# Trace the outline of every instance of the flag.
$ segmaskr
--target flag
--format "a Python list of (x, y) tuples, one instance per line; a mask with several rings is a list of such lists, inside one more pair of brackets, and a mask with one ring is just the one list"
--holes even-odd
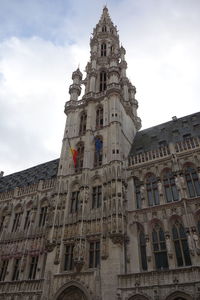
[(70, 149), (74, 163), (75, 168), (76, 167), (77, 159), (78, 151), (75, 149), (70, 147)]
[(96, 137), (94, 138), (95, 140), (95, 148), (97, 153), (100, 153), (102, 146), (102, 140), (100, 138)]

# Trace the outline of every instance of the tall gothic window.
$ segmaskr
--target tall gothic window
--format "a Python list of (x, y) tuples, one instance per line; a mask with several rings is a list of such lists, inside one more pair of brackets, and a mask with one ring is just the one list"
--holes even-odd
[(136, 203), (136, 208), (139, 209), (141, 208), (141, 197), (140, 186), (141, 186), (140, 182), (138, 178), (134, 178), (135, 191)]
[(100, 264), (100, 242), (98, 241), (94, 241), (96, 242), (90, 242), (89, 247), (89, 268), (95, 268), (99, 266)]
[(200, 236), (200, 218), (197, 222), (197, 227), (198, 233)]
[(173, 225), (172, 229), (172, 233), (174, 244), (177, 262), (177, 265), (180, 266), (187, 266), (191, 265), (191, 261), (190, 256), (188, 244), (187, 237), (185, 230), (185, 229), (181, 223), (177, 222)]
[(0, 232), (2, 232), (4, 226), (5, 216), (4, 214), (2, 217), (1, 215), (0, 226)]
[(30, 212), (32, 211), (28, 210), (26, 213), (26, 215), (24, 225), (24, 230), (28, 229), (30, 224)]
[(190, 198), (200, 196), (200, 183), (197, 172), (196, 171), (193, 167), (189, 166), (185, 171), (185, 176), (188, 190), (189, 196)]
[(85, 143), (81, 142), (79, 144), (78, 142), (77, 149), (77, 153), (78, 151), (77, 155), (76, 170), (76, 172), (81, 171), (83, 166), (84, 152), (84, 144)]
[(101, 44), (101, 56), (106, 56), (106, 53), (107, 47), (106, 43), (102, 43), (104, 44)]
[(31, 257), (30, 266), (28, 279), (33, 279), (31, 280), (35, 279), (37, 270), (38, 260), (38, 256), (33, 256)]
[(1, 262), (0, 275), (0, 281), (4, 281), (6, 276), (7, 270), (8, 265), (9, 261), (7, 258), (6, 260), (2, 260)]
[(147, 270), (147, 263), (146, 248), (146, 244), (145, 235), (143, 230), (140, 230), (139, 233), (139, 242), (140, 252), (141, 262), (142, 270)]
[(100, 92), (105, 91), (107, 86), (107, 75), (105, 71), (102, 71), (100, 74)]
[(163, 175), (163, 182), (164, 190), (165, 194), (166, 202), (171, 202), (179, 200), (179, 197), (177, 188), (175, 182), (175, 178), (173, 174), (170, 170), (167, 170)]
[(95, 138), (94, 140), (95, 144), (94, 159), (94, 167), (98, 167), (102, 165), (103, 155), (103, 144), (102, 137), (98, 137), (100, 136), (96, 137)]
[(17, 280), (19, 279), (20, 265), (20, 259), (15, 259), (14, 264), (13, 273), (12, 277), (12, 281)]
[(79, 201), (79, 193), (81, 192), (77, 191), (73, 191), (71, 195), (71, 210), (70, 208), (71, 213), (77, 212), (78, 211)]
[(102, 202), (102, 186), (95, 186), (94, 188), (93, 186), (92, 195), (92, 208), (99, 208), (101, 206)]
[(158, 205), (159, 203), (159, 198), (157, 182), (157, 177), (156, 179), (155, 175), (151, 174), (147, 177), (146, 182), (146, 187), (148, 199), (149, 206), (151, 206)]
[(102, 26), (102, 32), (107, 32), (107, 28), (104, 24), (104, 26)]
[(15, 232), (19, 229), (22, 215), (22, 212), (16, 212), (14, 218), (12, 230), (12, 232)]
[(152, 232), (152, 237), (153, 253), (154, 251), (156, 269), (167, 269), (168, 267), (167, 248), (166, 250), (165, 236), (162, 228), (157, 224), (156, 224)]
[(82, 112), (80, 116), (80, 124), (79, 131), (79, 135), (81, 135), (85, 134), (86, 130), (87, 115), (86, 112)]
[(69, 244), (65, 246), (64, 261), (64, 270), (67, 271), (73, 270), (74, 266), (73, 254), (74, 244)]
[(103, 108), (102, 106), (98, 106), (97, 110), (96, 111), (96, 129), (101, 129), (103, 126)]
[(39, 227), (43, 227), (45, 224), (47, 216), (47, 206), (43, 206), (43, 208), (42, 206), (40, 210), (39, 223)]

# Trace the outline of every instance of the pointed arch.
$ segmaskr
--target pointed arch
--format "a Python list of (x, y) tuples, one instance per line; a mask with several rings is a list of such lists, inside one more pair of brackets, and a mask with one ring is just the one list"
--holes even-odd
[(163, 269), (168, 269), (168, 261), (166, 244), (165, 239), (165, 235), (162, 227), (160, 223), (155, 223), (152, 230), (152, 246), (155, 259), (155, 265), (156, 269), (162, 270)]
[(80, 118), (80, 122), (79, 131), (79, 135), (84, 135), (86, 132), (87, 114), (84, 110), (82, 113), (81, 111)]
[(94, 140), (95, 144), (94, 155), (94, 167), (98, 167), (102, 165), (103, 157), (103, 137), (101, 136), (95, 136)]
[(142, 201), (141, 188), (141, 184), (140, 180), (136, 177), (134, 177), (134, 182), (135, 192), (136, 208), (139, 209), (142, 207)]
[(188, 196), (191, 198), (200, 196), (200, 182), (196, 168), (193, 163), (186, 163), (184, 166), (184, 174), (186, 182), (188, 192)]
[(191, 300), (193, 299), (190, 295), (185, 293), (186, 292), (180, 291), (176, 291), (172, 293), (170, 292), (171, 293), (167, 296), (166, 300)]
[(103, 128), (103, 106), (101, 105), (99, 105), (96, 110), (96, 128), (97, 130)]
[(100, 73), (99, 90), (101, 92), (105, 91), (107, 87), (107, 75), (106, 71), (101, 71)]
[(104, 41), (101, 45), (101, 56), (104, 57), (107, 55), (107, 46), (105, 42)]
[(173, 240), (176, 257), (177, 265), (178, 267), (187, 266), (191, 265), (191, 261), (188, 243), (186, 231), (180, 219), (181, 218), (177, 219), (179, 218), (173, 220), (172, 229), (172, 238)]
[(81, 171), (83, 167), (84, 151), (84, 144), (83, 142), (79, 142), (76, 147), (77, 151), (77, 155), (76, 166), (75, 168), (76, 172), (80, 172)]
[(147, 266), (147, 261), (146, 246), (146, 242), (144, 229), (142, 225), (138, 223), (137, 224), (138, 237), (139, 243), (140, 260), (141, 265), (141, 269), (144, 271), (146, 271), (148, 267)]
[(136, 294), (127, 299), (130, 300), (148, 300), (150, 299), (145, 296), (141, 294)]
[(75, 281), (71, 281), (62, 286), (52, 298), (52, 300), (54, 299), (59, 300), (92, 300), (91, 294), (93, 294), (88, 289), (81, 284)]
[(160, 202), (158, 190), (158, 181), (156, 177), (153, 173), (148, 173), (146, 176), (146, 187), (148, 200), (149, 206), (159, 205)]
[(175, 183), (175, 177), (171, 169), (167, 168), (163, 170), (161, 174), (162, 178), (162, 181), (164, 189), (164, 193), (165, 199), (167, 203), (180, 200), (179, 199), (179, 196), (176, 184)]

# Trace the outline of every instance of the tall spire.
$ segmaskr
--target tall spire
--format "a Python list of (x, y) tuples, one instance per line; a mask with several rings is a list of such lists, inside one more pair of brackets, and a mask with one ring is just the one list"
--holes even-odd
[(109, 14), (108, 9), (106, 6), (104, 6), (103, 11), (101, 17), (99, 21), (99, 24), (108, 23), (112, 23), (113, 24)]

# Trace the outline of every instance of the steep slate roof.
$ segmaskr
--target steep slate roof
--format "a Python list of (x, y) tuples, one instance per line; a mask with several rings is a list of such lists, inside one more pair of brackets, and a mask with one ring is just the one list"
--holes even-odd
[(37, 183), (41, 180), (47, 180), (56, 177), (58, 168), (59, 160), (60, 159), (56, 159), (36, 166), (22, 171), (5, 176), (1, 178), (0, 179), (0, 192), (3, 192), (14, 189), (16, 187), (21, 187)]
[[(193, 137), (200, 136), (200, 112), (170, 121), (153, 127), (139, 131), (136, 135), (129, 155), (131, 156), (142, 152), (149, 151), (155, 149), (164, 144), (169, 144), (169, 142), (176, 142), (181, 141), (191, 135)], [(16, 187), (21, 187), (37, 183), (41, 180), (47, 180), (56, 177), (59, 163), (59, 159), (56, 159), (19, 172), (0, 178), (0, 192), (3, 192), (14, 189)]]
[(183, 140), (188, 137), (193, 137), (200, 136), (200, 112), (193, 114), (178, 119), (174, 117), (174, 120), (146, 129), (142, 130), (137, 133), (133, 142), (131, 150), (129, 154), (130, 156), (155, 149), (162, 145), (169, 144), (169, 142), (175, 143)]

